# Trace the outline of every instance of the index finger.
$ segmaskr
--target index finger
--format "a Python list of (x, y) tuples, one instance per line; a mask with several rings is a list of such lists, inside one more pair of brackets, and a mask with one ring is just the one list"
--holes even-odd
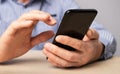
[(56, 37), (56, 41), (62, 44), (67, 45), (74, 48), (75, 49), (80, 51), (84, 51), (81, 49), (83, 45), (83, 41), (78, 39), (67, 36), (60, 35)]
[(51, 25), (51, 26), (55, 24), (56, 22), (56, 21), (49, 13), (43, 12), (38, 12), (40, 13), (36, 12), (28, 12), (30, 13), (26, 13), (21, 16), (18, 20), (21, 21), (26, 20), (39, 21), (45, 22), (47, 24)]

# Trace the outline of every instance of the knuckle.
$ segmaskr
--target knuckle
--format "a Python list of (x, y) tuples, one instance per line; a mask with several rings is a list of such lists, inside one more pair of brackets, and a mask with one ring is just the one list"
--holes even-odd
[(54, 53), (58, 53), (58, 52), (54, 47), (53, 50)]
[(80, 42), (78, 42), (77, 44), (76, 42), (76, 47), (79, 51), (84, 52), (86, 49), (86, 45), (84, 43)]
[(38, 18), (39, 19), (42, 21), (47, 22), (49, 20), (50, 16), (46, 14), (37, 14), (42, 17)]
[(51, 17), (50, 16), (49, 14), (48, 14), (44, 14), (43, 20), (45, 20)]
[(57, 49), (58, 48), (54, 46), (52, 49), (52, 52), (55, 53), (59, 53), (59, 51), (55, 49)]

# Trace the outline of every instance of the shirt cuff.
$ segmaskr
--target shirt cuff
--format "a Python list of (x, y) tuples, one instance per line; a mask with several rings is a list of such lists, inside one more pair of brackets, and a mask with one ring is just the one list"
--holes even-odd
[(116, 44), (117, 44), (115, 39), (114, 36), (111, 42), (107, 41), (106, 41), (103, 39), (101, 39), (101, 43), (102, 42), (104, 46), (103, 51), (99, 59), (100, 60), (104, 60), (108, 59), (112, 57), (116, 50)]

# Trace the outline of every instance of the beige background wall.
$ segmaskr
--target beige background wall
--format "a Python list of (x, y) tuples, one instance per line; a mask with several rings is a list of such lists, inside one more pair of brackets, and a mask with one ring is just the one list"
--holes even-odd
[(76, 0), (81, 7), (82, 8), (93, 8), (97, 9), (99, 13), (98, 14), (97, 19), (96, 17), (97, 22), (103, 24), (106, 28), (107, 29), (111, 32), (112, 32), (115, 37), (116, 37), (118, 45), (117, 46), (117, 50), (115, 55), (119, 55), (120, 57), (120, 32), (119, 34), (120, 28), (120, 0)]

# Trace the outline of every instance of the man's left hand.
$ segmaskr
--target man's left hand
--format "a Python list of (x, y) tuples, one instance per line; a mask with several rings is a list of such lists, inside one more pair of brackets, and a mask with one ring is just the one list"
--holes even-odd
[(83, 39), (84, 40), (81, 40), (67, 36), (63, 35), (60, 35), (56, 37), (56, 41), (62, 44), (70, 46), (76, 49), (76, 51), (70, 51), (66, 49), (62, 48), (50, 43), (46, 43), (44, 46), (44, 47), (43, 51), (46, 56), (48, 57), (48, 61), (54, 65), (54, 66), (59, 67), (79, 67), (89, 63), (95, 61), (100, 58), (101, 54), (103, 50), (103, 45), (99, 40), (99, 34), (93, 29), (89, 29), (89, 30)]

